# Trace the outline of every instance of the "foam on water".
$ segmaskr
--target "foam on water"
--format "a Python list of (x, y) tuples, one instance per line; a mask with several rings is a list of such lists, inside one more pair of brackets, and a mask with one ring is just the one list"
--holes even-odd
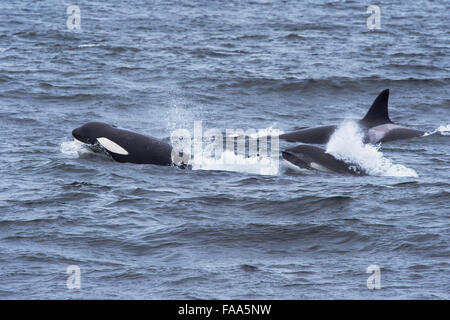
[(94, 154), (94, 151), (87, 147), (82, 143), (74, 139), (75, 140), (61, 142), (60, 147), (61, 152), (66, 155), (73, 158), (81, 157)]
[[(276, 175), (279, 171), (279, 149), (278, 136), (280, 131), (271, 126), (248, 135), (250, 145), (251, 142), (255, 147), (257, 144), (257, 140), (264, 137), (264, 141), (267, 141), (265, 137), (271, 136), (271, 146), (270, 155), (257, 154), (256, 152), (247, 155), (238, 153), (228, 149), (212, 156), (210, 155), (213, 144), (205, 147), (201, 146), (199, 150), (199, 155), (193, 157), (192, 162), (192, 170), (210, 170), (229, 171), (253, 174), (268, 175)], [(231, 134), (232, 135), (227, 135), (227, 144), (230, 140), (228, 138), (236, 138), (239, 136)], [(250, 153), (248, 149), (246, 150)]]
[(78, 153), (82, 148), (83, 150), (83, 145), (81, 142), (74, 140), (70, 140), (72, 141), (65, 141), (61, 142), (60, 147), (61, 152), (66, 155), (73, 157), (78, 157)]
[[(278, 136), (283, 132), (273, 128), (273, 125), (267, 128), (250, 130), (222, 130), (218, 128), (212, 128), (204, 129), (202, 125), (202, 121), (193, 121), (193, 132), (188, 129), (181, 129), (187, 131), (187, 136), (183, 137), (176, 134), (171, 135), (171, 143), (174, 148), (184, 153), (186, 157), (183, 161), (188, 161), (193, 170), (202, 170), (229, 171), (253, 174), (270, 175), (274, 175), (278, 174), (279, 168), (279, 147)], [(168, 128), (172, 129), (176, 128), (180, 128), (180, 122), (186, 122), (187, 117), (182, 117), (178, 120), (178, 115), (185, 113), (183, 108), (179, 109), (174, 108), (170, 114), (171, 118), (175, 122), (168, 122)], [(269, 140), (270, 136), (270, 155), (256, 154), (256, 146), (262, 137), (266, 144)], [(244, 142), (244, 149), (246, 154), (242, 154), (242, 150), (235, 153), (233, 150), (228, 149), (227, 143), (235, 144), (234, 138), (238, 138), (241, 143)], [(210, 140), (211, 138), (208, 132), (213, 132), (214, 142)], [(249, 147), (245, 147), (245, 138), (248, 138)], [(250, 144), (254, 147), (253, 152), (249, 152)], [(223, 146), (227, 146), (227, 150), (223, 150)], [(214, 149), (214, 155), (210, 154)], [(182, 113), (178, 113), (180, 109)]]
[(450, 134), (450, 124), (445, 125), (447, 126), (443, 125), (439, 126), (438, 128), (430, 132), (425, 133), (424, 136), (428, 136), (433, 134), (438, 133), (445, 136), (449, 136)]
[(418, 177), (418, 174), (412, 169), (400, 164), (393, 164), (391, 160), (385, 157), (379, 149), (380, 145), (376, 146), (363, 143), (364, 135), (357, 123), (350, 121), (342, 123), (332, 136), (326, 147), (326, 152), (331, 154), (337, 158), (342, 160), (360, 165), (363, 170), (370, 175), (383, 176), (406, 177)]
[(270, 157), (254, 156), (246, 157), (242, 155), (236, 154), (232, 151), (224, 151), (219, 157), (210, 157), (202, 156), (193, 158), (192, 165), (192, 170), (210, 170), (229, 171), (265, 175), (274, 175), (278, 174), (279, 166), (279, 157)]
[(443, 135), (447, 135), (446, 136), (450, 135), (450, 124), (445, 125), (447, 126), (441, 126), (436, 130), (439, 132)]

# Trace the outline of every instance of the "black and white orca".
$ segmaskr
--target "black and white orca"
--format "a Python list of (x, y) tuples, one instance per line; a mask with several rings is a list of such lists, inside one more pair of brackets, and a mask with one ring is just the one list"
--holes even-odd
[(325, 152), (325, 150), (315, 146), (307, 145), (301, 145), (282, 151), (282, 157), (286, 165), (290, 168), (296, 171), (309, 170), (315, 169), (315, 170), (345, 174), (358, 175), (356, 176), (367, 175), (359, 165), (344, 162), (336, 158), (332, 155)]
[[(386, 89), (380, 93), (363, 119), (357, 121), (366, 134), (365, 141), (374, 144), (381, 142), (386, 142), (394, 140), (411, 138), (424, 135), (424, 131), (409, 128), (395, 124), (390, 120), (388, 112), (388, 107), (389, 89)], [(279, 138), (292, 142), (298, 142), (314, 144), (326, 144), (338, 126), (334, 125), (330, 125), (296, 131), (280, 135)]]
[(115, 161), (122, 162), (126, 162), (140, 164), (151, 164), (167, 166), (172, 165), (172, 151), (173, 149), (171, 145), (158, 139), (114, 127), (105, 123), (97, 122), (89, 122), (80, 127), (73, 130), (72, 133), (73, 137), (80, 142), (92, 146), (99, 146), (109, 154)]

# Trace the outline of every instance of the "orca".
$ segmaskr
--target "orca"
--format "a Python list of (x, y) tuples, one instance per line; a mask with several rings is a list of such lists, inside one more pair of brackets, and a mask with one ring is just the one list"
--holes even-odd
[(172, 165), (172, 146), (169, 144), (158, 139), (114, 127), (105, 123), (99, 122), (89, 122), (73, 130), (72, 133), (73, 137), (80, 142), (88, 145), (92, 147), (99, 146), (111, 156), (115, 161), (122, 162), (126, 162), (140, 164), (151, 164), (167, 166)]
[[(400, 139), (404, 139), (416, 137), (424, 135), (424, 131), (409, 128), (395, 124), (390, 120), (388, 112), (388, 107), (389, 89), (385, 89), (376, 98), (366, 115), (358, 122), (365, 133), (365, 142), (374, 144), (382, 142), (387, 142)], [(279, 138), (292, 142), (298, 142), (314, 144), (326, 144), (338, 126), (336, 125), (331, 125), (305, 129), (279, 135)]]
[(332, 155), (327, 153), (324, 149), (315, 146), (307, 145), (300, 145), (283, 151), (282, 152), (282, 157), (287, 166), (297, 171), (308, 170), (316, 169), (314, 170), (347, 174), (358, 176), (367, 175), (359, 165), (346, 163), (342, 160), (336, 158)]

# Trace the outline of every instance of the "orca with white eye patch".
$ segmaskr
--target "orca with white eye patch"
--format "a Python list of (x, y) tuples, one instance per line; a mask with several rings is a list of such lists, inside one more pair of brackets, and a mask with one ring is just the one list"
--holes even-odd
[(80, 127), (73, 130), (72, 134), (75, 139), (90, 146), (100, 145), (115, 161), (122, 162), (126, 162), (140, 164), (172, 165), (172, 145), (155, 138), (143, 135), (126, 130), (117, 128), (102, 122), (89, 122)]

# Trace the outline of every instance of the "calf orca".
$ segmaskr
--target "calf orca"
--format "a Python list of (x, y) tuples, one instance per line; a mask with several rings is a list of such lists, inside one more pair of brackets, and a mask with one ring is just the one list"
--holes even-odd
[(282, 151), (282, 155), (283, 159), (287, 165), (295, 170), (307, 169), (309, 170), (314, 169), (322, 171), (333, 172), (360, 176), (366, 174), (359, 165), (349, 164), (336, 158), (330, 154), (326, 153), (325, 150), (314, 146), (306, 145), (300, 145), (295, 147)]
[(125, 130), (116, 128), (105, 123), (97, 122), (89, 122), (80, 127), (73, 130), (72, 134), (75, 139), (91, 146), (101, 146), (115, 161), (122, 162), (127, 162), (139, 164), (172, 165), (172, 146), (155, 138), (149, 137)]
[[(389, 89), (386, 89), (380, 93), (363, 119), (359, 120), (358, 122), (366, 134), (365, 141), (373, 144), (381, 142), (386, 142), (399, 139), (403, 139), (421, 136), (426, 132), (418, 130), (412, 129), (395, 124), (390, 119), (388, 113), (388, 107)], [(331, 136), (338, 126), (334, 125), (305, 129), (280, 135), (279, 138), (292, 142), (299, 142), (315, 144), (326, 144), (329, 140)]]

